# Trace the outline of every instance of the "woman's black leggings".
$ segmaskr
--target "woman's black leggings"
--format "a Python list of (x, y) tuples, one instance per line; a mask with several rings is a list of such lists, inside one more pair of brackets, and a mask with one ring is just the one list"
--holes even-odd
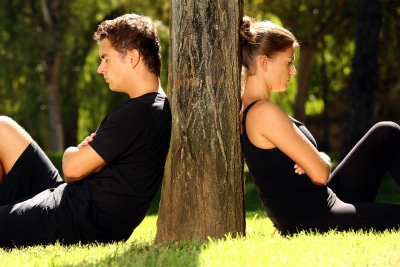
[(361, 229), (367, 230), (372, 229), (379, 231), (390, 229), (399, 229), (400, 223), (400, 205), (380, 203), (375, 203), (375, 199), (384, 174), (388, 173), (395, 182), (400, 186), (400, 126), (393, 122), (381, 122), (374, 125), (355, 146), (331, 174), (327, 185), (335, 192), (338, 198), (333, 207), (325, 214), (321, 217), (311, 219), (302, 223), (297, 230), (306, 229), (313, 229), (322, 232), (334, 229), (338, 230)]

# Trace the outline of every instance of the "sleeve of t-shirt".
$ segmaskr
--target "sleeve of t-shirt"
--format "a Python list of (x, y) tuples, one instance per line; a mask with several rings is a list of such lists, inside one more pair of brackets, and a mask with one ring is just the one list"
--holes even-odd
[(109, 163), (117, 159), (132, 145), (136, 142), (144, 142), (145, 137), (149, 134), (152, 122), (150, 114), (146, 106), (140, 103), (135, 103), (131, 105), (126, 105), (109, 114), (107, 118), (102, 122), (96, 132), (96, 135), (90, 144), (95, 151), (108, 163)]

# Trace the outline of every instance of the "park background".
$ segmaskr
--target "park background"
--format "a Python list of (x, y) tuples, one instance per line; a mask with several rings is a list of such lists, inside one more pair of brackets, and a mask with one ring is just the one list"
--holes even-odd
[[(161, 40), (163, 62), (162, 85), (169, 92), (168, 69), (171, 60), (170, 33), (171, 2), (158, 0), (99, 0), (3, 0), (0, 4), (0, 115), (11, 116), (26, 128), (58, 165), (65, 146), (74, 145), (96, 129), (104, 115), (127, 96), (110, 92), (102, 76), (96, 73), (99, 62), (98, 48), (92, 37), (96, 26), (103, 20), (131, 12), (147, 15), (156, 21)], [(305, 122), (316, 138), (320, 148), (333, 155), (335, 164), (362, 132), (375, 122), (381, 120), (400, 121), (399, 102), (400, 92), (399, 64), (400, 0), (245, 0), (243, 4), (243, 13), (258, 19), (269, 19), (290, 29), (299, 39), (301, 46), (296, 65), (298, 73), (287, 92), (274, 95), (274, 101), (291, 115)], [(60, 245), (17, 249), (9, 251), (0, 250), (0, 265), (15, 266), (112, 266), (316, 266), (334, 266), (399, 265), (398, 232), (376, 233), (330, 233), (326, 235), (309, 235), (304, 233), (290, 239), (270, 235), (274, 228), (262, 208), (250, 176), (246, 171), (246, 236), (227, 236), (221, 239), (210, 237), (206, 243), (196, 241), (154, 244), (156, 219), (159, 215), (158, 197), (154, 202), (145, 220), (126, 243), (82, 245), (66, 247)], [(378, 196), (378, 201), (399, 203), (398, 191), (386, 178)], [(225, 1), (205, 1), (185, 1), (214, 7)], [(199, 220), (193, 217), (201, 229), (216, 220)], [(201, 192), (193, 182), (191, 192)], [(227, 62), (206, 62), (218, 66)], [(215, 188), (220, 188), (221, 181), (215, 181)], [(200, 197), (214, 200), (211, 194)], [(221, 32), (220, 38), (227, 36), (227, 32)], [(174, 230), (184, 232), (182, 227)], [(214, 209), (222, 209), (218, 204)]]
[[(92, 38), (94, 30), (100, 21), (130, 12), (147, 15), (156, 21), (161, 40), (163, 64), (162, 85), (168, 91), (169, 23), (170, 2), (163, 0), (106, 0), (100, 1), (88, 0), (56, 1), (22, 0), (4, 1), (0, 5), (0, 114), (12, 117), (22, 125), (47, 152), (60, 152), (69, 146), (74, 145), (96, 129), (104, 115), (127, 96), (110, 92), (102, 76), (96, 73), (99, 62), (97, 43)], [(400, 52), (399, 48), (400, 30), (400, 2), (395, 0), (380, 0), (381, 22), (378, 35), (372, 34), (362, 42), (368, 47), (373, 39), (377, 39), (376, 63), (365, 68), (376, 69), (375, 84), (367, 83), (360, 91), (358, 102), (369, 111), (356, 119), (346, 115), (351, 108), (348, 97), (350, 92), (351, 76), (360, 66), (353, 68), (359, 10), (359, 1), (339, 0), (309, 0), (281, 1), (245, 0), (244, 5), (244, 14), (260, 19), (269, 19), (290, 29), (300, 41), (303, 67), (297, 59), (298, 73), (286, 93), (274, 95), (274, 100), (291, 115), (305, 122), (315, 136), (321, 149), (335, 152), (346, 151), (343, 144), (347, 131), (346, 124), (356, 128), (364, 116), (368, 118), (368, 127), (378, 120), (392, 120), (400, 123)], [(367, 66), (371, 61), (365, 57), (361, 63)], [(364, 79), (369, 82), (371, 74), (366, 72)]]

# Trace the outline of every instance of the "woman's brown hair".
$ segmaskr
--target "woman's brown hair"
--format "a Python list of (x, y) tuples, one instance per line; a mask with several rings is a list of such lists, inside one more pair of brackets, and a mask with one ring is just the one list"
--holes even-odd
[(261, 55), (265, 55), (271, 58), (273, 57), (275, 53), (284, 51), (290, 47), (297, 47), (299, 45), (294, 35), (286, 29), (269, 21), (257, 21), (245, 15), (242, 20), (240, 29), (241, 47), (241, 54), (242, 64), (249, 73), (251, 70), (256, 58)]

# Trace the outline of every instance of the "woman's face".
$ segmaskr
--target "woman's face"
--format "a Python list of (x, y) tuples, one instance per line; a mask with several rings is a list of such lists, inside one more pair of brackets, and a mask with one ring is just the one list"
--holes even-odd
[(266, 74), (266, 81), (269, 86), (271, 91), (285, 91), (290, 81), (292, 76), (296, 75), (297, 72), (293, 64), (295, 58), (294, 49), (295, 48), (291, 47), (286, 50), (282, 52), (277, 52), (273, 57), (268, 59), (267, 69)]

